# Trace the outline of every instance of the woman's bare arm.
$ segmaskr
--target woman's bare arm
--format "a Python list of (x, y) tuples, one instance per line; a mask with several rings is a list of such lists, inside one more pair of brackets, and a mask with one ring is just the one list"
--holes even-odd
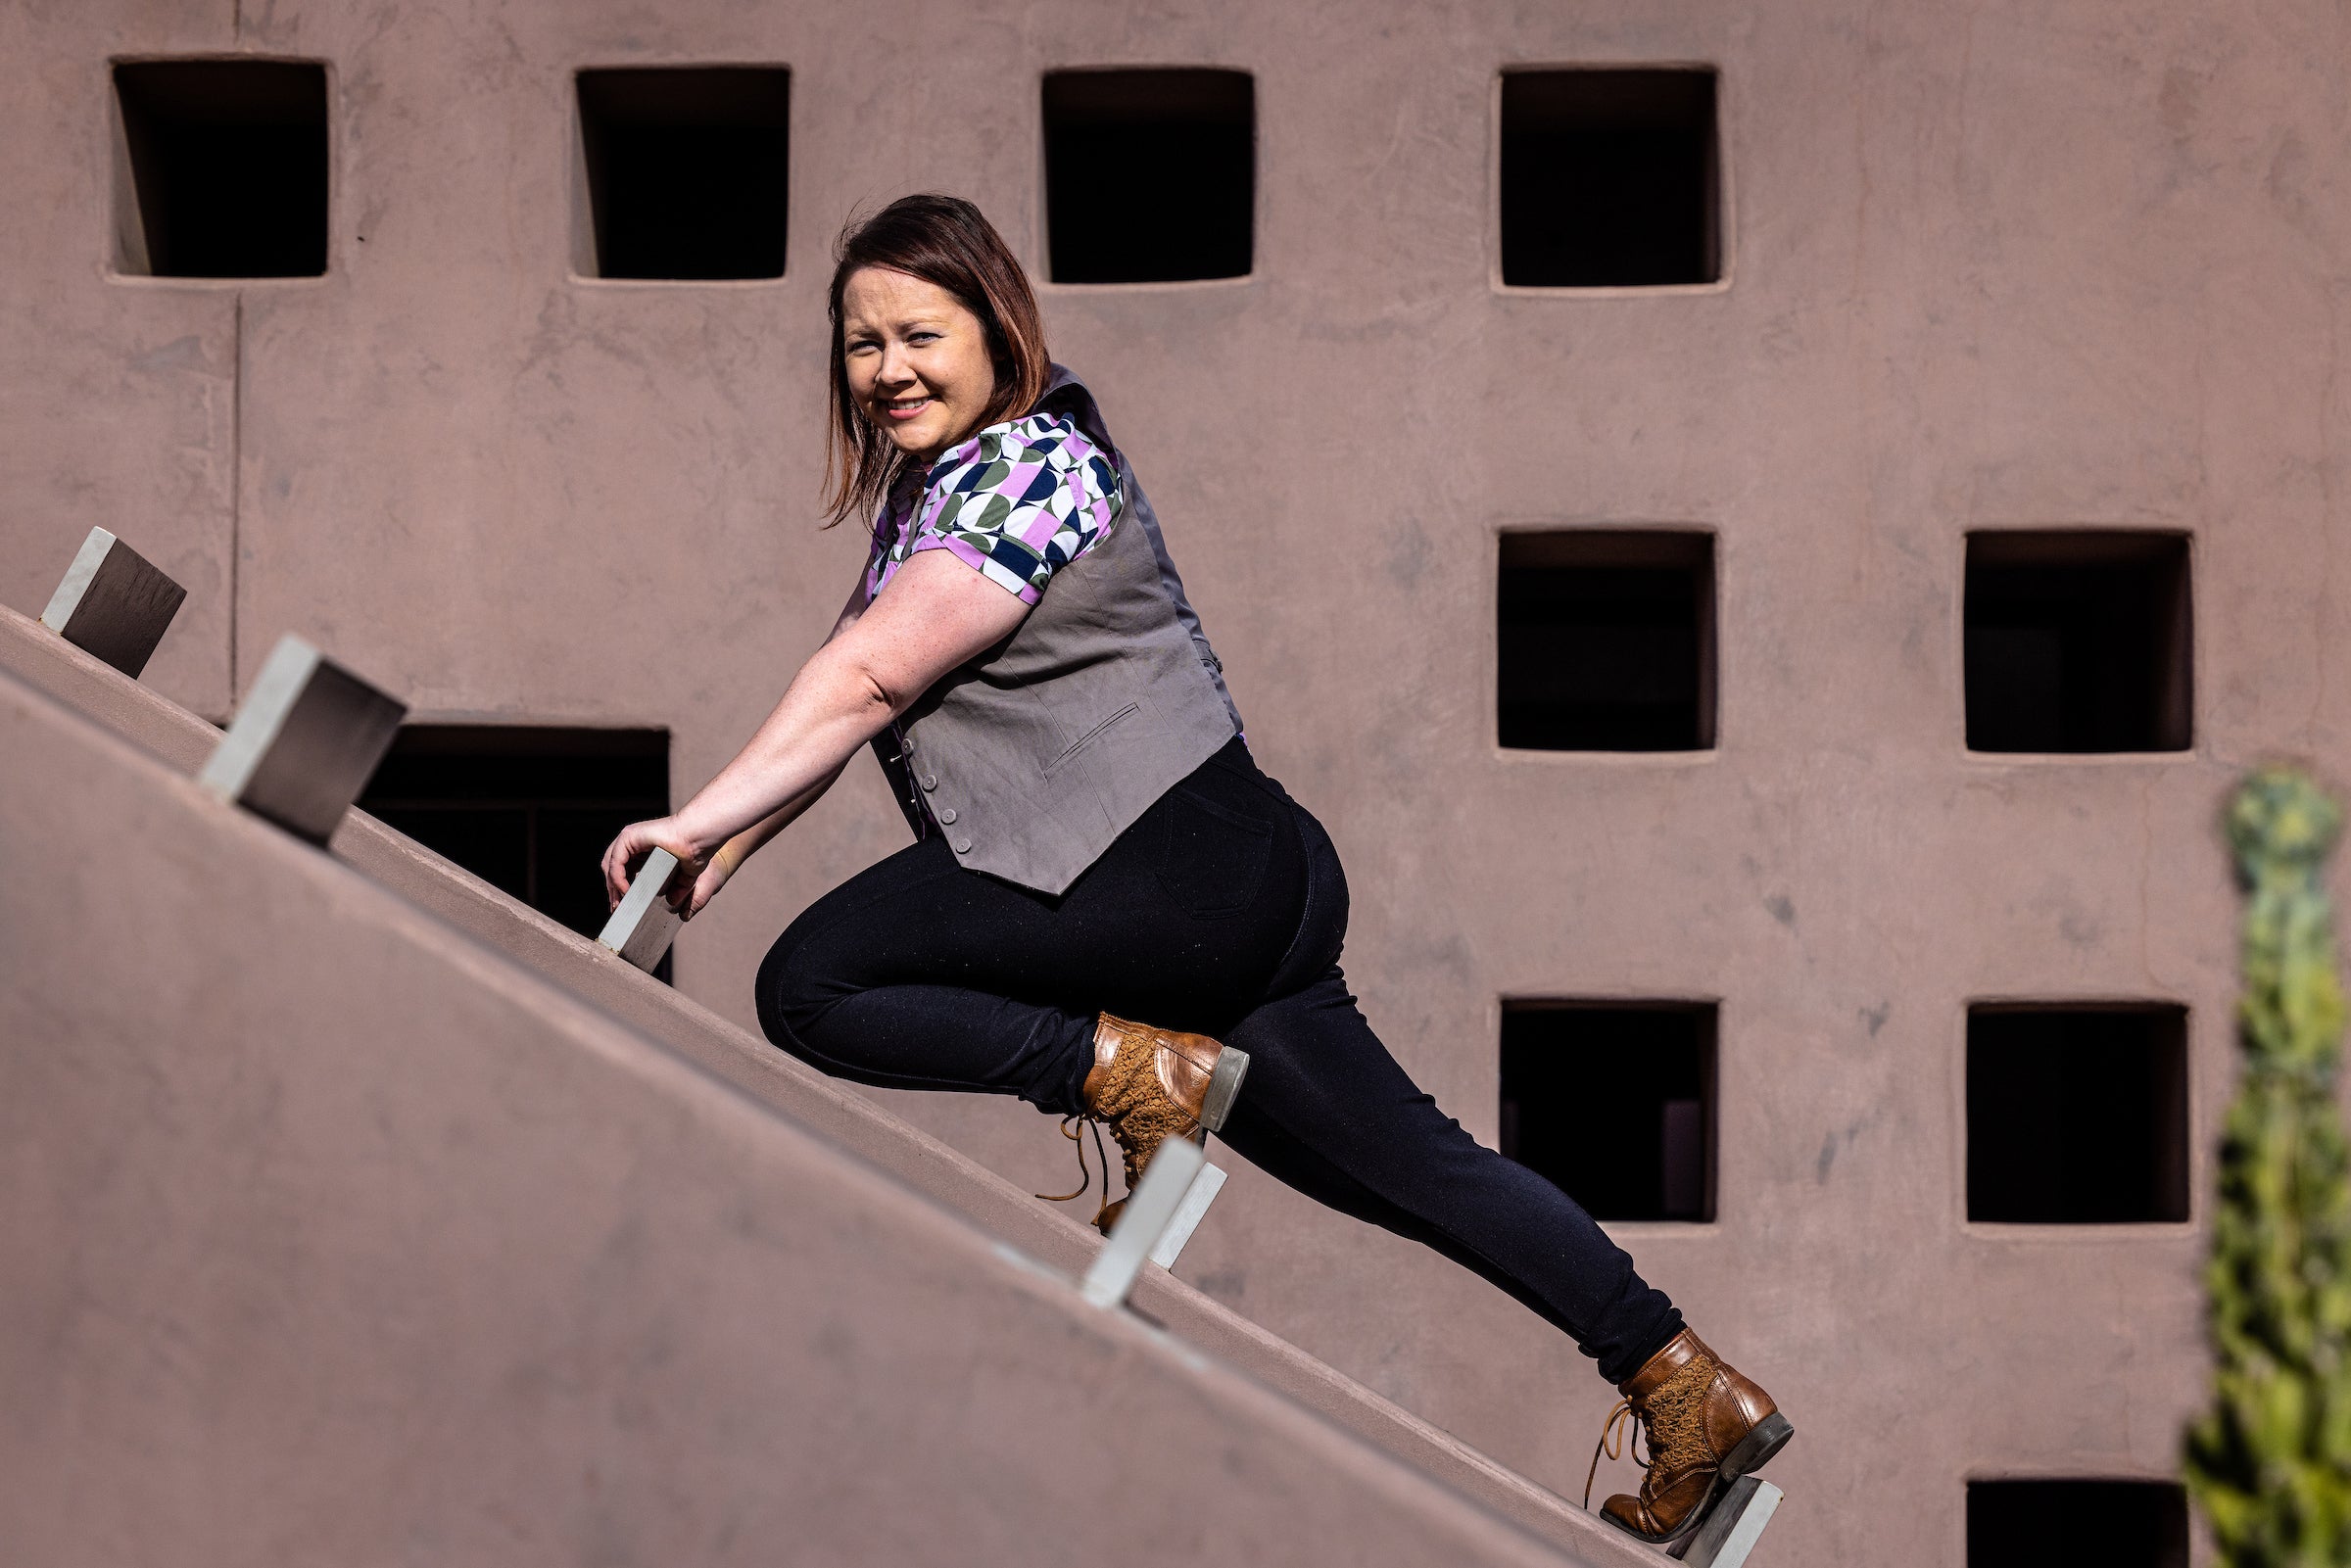
[[(747, 859), (822, 797), (839, 778), (838, 771), (756, 825), (735, 835), (719, 848), (690, 883), (676, 878), (665, 893), (668, 903), (688, 920), (707, 904)], [(863, 570), (827, 637), (828, 644), (856, 622), (865, 604)]]
[(674, 816), (630, 826), (613, 841), (603, 861), (609, 896), (615, 901), (626, 892), (631, 866), (654, 846), (671, 850), (686, 869), (679, 879), (698, 894), (702, 875), (721, 846), (756, 830), (763, 844), (824, 792), (853, 754), (938, 680), (1016, 631), (1032, 607), (944, 550), (925, 550), (910, 557), (872, 603), (856, 614), (854, 600), (827, 643), (804, 664), (774, 710), (736, 758)]

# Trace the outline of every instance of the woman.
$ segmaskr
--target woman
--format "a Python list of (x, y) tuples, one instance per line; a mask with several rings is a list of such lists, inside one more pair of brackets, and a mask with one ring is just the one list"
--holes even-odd
[(661, 846), (681, 860), (668, 898), (691, 919), (744, 861), (823, 794), (860, 745), (873, 741), (917, 840), (815, 902), (777, 941), (757, 976), (759, 1017), (771, 1041), (828, 1072), (873, 1085), (1017, 1094), (1048, 1113), (1106, 1125), (1122, 1147), (1129, 1192), (1163, 1139), (1216, 1131), (1253, 1163), (1335, 1209), (1423, 1242), (1494, 1283), (1570, 1335), (1625, 1396), (1602, 1440), (1638, 1420), (1650, 1455), (1640, 1496), (1608, 1498), (1607, 1517), (1647, 1542), (1668, 1541), (1695, 1527), (1727, 1482), (1769, 1459), (1792, 1432), (1768, 1397), (1708, 1351), (1583, 1211), (1549, 1182), (1477, 1144), (1410, 1081), (1359, 1014), (1338, 967), (1348, 897), (1332, 844), (1315, 819), (1259, 770), (1148, 504), (1082, 384), (1047, 360), (1036, 305), (1018, 263), (975, 207), (947, 197), (902, 199), (843, 234), (833, 283), (831, 515), (874, 518), (868, 564), (833, 631), (743, 751), (676, 815), (624, 830), (603, 861), (615, 903), (645, 853)]

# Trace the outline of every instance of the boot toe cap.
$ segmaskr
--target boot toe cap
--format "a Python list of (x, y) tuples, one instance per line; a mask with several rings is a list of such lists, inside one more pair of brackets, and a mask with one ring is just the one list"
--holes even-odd
[(1603, 1506), (1603, 1514), (1619, 1527), (1635, 1535), (1647, 1537), (1662, 1533), (1655, 1520), (1652, 1519), (1638, 1497), (1620, 1494), (1609, 1497)]

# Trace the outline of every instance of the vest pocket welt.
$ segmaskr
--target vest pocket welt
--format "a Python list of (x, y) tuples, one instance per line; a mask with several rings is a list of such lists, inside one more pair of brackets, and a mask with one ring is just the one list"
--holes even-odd
[(1112, 728), (1139, 710), (1139, 702), (1128, 702), (1093, 726), (1043, 766), (1042, 774), (1049, 777), (1073, 757)]

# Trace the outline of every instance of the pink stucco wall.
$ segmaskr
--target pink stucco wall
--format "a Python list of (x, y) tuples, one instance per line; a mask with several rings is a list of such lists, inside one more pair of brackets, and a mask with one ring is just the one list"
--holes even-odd
[[(1060, 65), (1214, 64), (1255, 71), (1261, 127), (1257, 272), (1238, 283), (1042, 290), (1056, 356), (1086, 373), (1152, 491), (1268, 767), (1331, 826), (1356, 893), (1348, 971), (1399, 1057), (1468, 1127), (1493, 1136), (1500, 997), (1715, 997), (1721, 1004), (1720, 1204), (1713, 1225), (1621, 1227), (1644, 1268), (1799, 1420), (1772, 1561), (1959, 1561), (1963, 1480), (1996, 1474), (2164, 1475), (2201, 1377), (2193, 1275), (2207, 1213), (2202, 1137), (2189, 1224), (2046, 1232), (1965, 1223), (1959, 1093), (1965, 1004), (1987, 998), (2165, 999), (2188, 1005), (2194, 1124), (2209, 1134), (2228, 1084), (2232, 904), (2211, 814), (2235, 771), (2273, 751), (2337, 759), (2351, 703), (2331, 559), (2345, 413), (2334, 394), (2346, 23), (2327, 7), (1689, 5), (954, 6), (106, 3), (1, 13), (0, 601), (35, 610), (89, 523), (118, 528), (192, 590), (148, 678), (199, 710), (222, 714), (281, 631), (305, 632), (436, 717), (669, 726), (681, 792), (723, 763), (822, 630), (856, 564), (855, 535), (815, 533), (825, 243), (851, 207), (923, 187), (972, 196), (1032, 261), (1041, 253), (1035, 75)], [(1539, 1480), (1570, 1487), (1609, 1396), (1568, 1347), (1479, 1282), (1241, 1171), (1183, 1266), (1209, 1292)], [(1970, 756), (1960, 742), (1959, 584), (1967, 528), (2153, 526), (2193, 532), (2198, 713), (2192, 753), (2082, 761)], [(1699, 62), (1722, 71), (1729, 276), (1717, 287), (1559, 297), (1495, 288), (1490, 193), (1495, 72), (1515, 63)], [(1532, 523), (1688, 524), (1719, 535), (1720, 745), (1678, 757), (1503, 754), (1491, 730), (1494, 533)], [(336, 188), (327, 277), (236, 286), (109, 276), (107, 58), (236, 50), (329, 62)], [(776, 283), (658, 286), (572, 278), (569, 72), (587, 64), (784, 63), (794, 71), (791, 265)], [(901, 838), (876, 779), (861, 765), (834, 799), (744, 875), (680, 946), (679, 983), (740, 1021), (755, 957), (796, 908)], [(925, 1124), (1020, 1179), (1057, 1180), (1067, 1145), (1018, 1107), (918, 1103)]]

